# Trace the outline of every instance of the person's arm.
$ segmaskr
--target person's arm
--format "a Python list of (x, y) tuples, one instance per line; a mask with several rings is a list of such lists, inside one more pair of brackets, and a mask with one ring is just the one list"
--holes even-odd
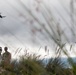
[(2, 55), (2, 60), (4, 60), (4, 52)]

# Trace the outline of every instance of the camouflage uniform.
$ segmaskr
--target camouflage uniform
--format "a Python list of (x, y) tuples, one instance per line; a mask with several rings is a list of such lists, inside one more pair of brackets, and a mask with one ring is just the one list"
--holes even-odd
[(12, 53), (7, 52), (3, 53), (2, 59), (4, 64), (4, 65), (8, 66), (10, 63), (11, 58), (11, 54)]

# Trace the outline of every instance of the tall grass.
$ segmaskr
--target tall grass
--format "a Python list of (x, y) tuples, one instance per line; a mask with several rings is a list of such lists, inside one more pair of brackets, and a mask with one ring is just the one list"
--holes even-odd
[[(43, 2), (40, 6), (41, 10), (40, 13), (42, 16), (45, 22), (44, 24), (40, 18), (37, 18), (39, 17), (33, 14), (35, 13), (31, 13), (33, 12), (20, 0), (16, 0), (21, 7), (24, 8), (25, 12), (27, 12), (28, 13), (30, 17), (28, 18), (32, 18), (31, 21), (34, 21), (32, 22), (30, 22), (30, 19), (29, 22), (29, 23), (33, 23), (34, 22), (37, 23), (37, 24), (41, 30), (42, 30), (44, 31), (40, 33), (44, 36), (46, 36), (51, 39), (53, 44), (54, 43), (58, 48), (59, 49), (55, 49), (56, 53), (56, 57), (55, 58), (51, 58), (49, 59), (47, 64), (45, 65), (42, 60), (41, 60), (37, 57), (40, 57), (35, 55), (26, 56), (26, 55), (21, 57), (19, 61), (19, 62), (14, 61), (14, 62), (11, 63), (8, 67), (6, 66), (7, 67), (2, 67), (3, 71), (1, 74), (4, 75), (8, 74), (13, 75), (62, 75), (60, 74), (65, 75), (76, 75), (76, 64), (70, 56), (66, 48), (66, 44), (69, 43), (70, 45), (70, 40), (66, 31), (65, 33), (65, 30), (63, 30), (60, 24), (53, 15), (51, 11), (49, 6), (48, 6)], [(69, 30), (72, 35), (71, 34), (72, 38), (72, 41), (73, 39), (75, 43), (76, 34), (75, 32), (74, 11), (74, 4), (73, 0), (71, 0), (70, 4), (71, 12), (69, 16), (70, 16), (71, 20), (71, 24), (68, 24), (68, 23), (64, 18), (62, 15), (60, 15), (62, 19), (66, 25), (66, 28), (67, 26)], [(66, 68), (64, 67), (64, 63), (60, 61), (59, 57), (61, 57), (61, 53), (63, 53), (67, 56), (69, 64), (70, 64), (71, 68)], [(72, 45), (71, 45), (69, 50), (71, 50)], [(36, 28), (38, 28), (35, 25), (33, 26)], [(41, 2), (37, 2), (38, 4)], [(22, 15), (23, 17), (26, 15)], [(57, 10), (56, 7), (55, 10)], [(59, 13), (58, 10), (57, 12)], [(21, 11), (20, 13), (22, 14)], [(17, 10), (18, 12), (18, 9)]]
[(14, 60), (8, 65), (4, 65), (3, 62), (1, 66), (0, 64), (0, 75), (62, 75), (60, 74), (64, 75), (68, 75), (66, 74), (70, 75), (70, 71), (73, 70), (68, 68), (63, 67), (65, 66), (65, 62), (64, 64), (59, 57), (60, 56), (53, 58), (49, 58), (47, 64), (45, 64), (43, 59), (40, 59), (40, 56), (38, 56), (34, 54), (33, 55), (29, 54), (31, 55), (24, 55), (20, 57), (19, 61)]

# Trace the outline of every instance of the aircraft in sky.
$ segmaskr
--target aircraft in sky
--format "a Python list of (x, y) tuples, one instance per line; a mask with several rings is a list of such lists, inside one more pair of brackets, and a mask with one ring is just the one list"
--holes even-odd
[(2, 16), (0, 12), (0, 18), (3, 18), (7, 16)]

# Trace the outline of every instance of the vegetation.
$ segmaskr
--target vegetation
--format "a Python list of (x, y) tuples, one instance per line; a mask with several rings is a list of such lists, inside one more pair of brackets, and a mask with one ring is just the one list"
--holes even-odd
[(3, 64), (0, 65), (0, 75), (62, 75), (60, 74), (65, 75), (75, 75), (76, 71), (75, 73), (76, 65), (75, 67), (76, 63), (75, 63), (71, 66), (73, 66), (73, 68), (69, 68), (67, 67), (66, 69), (65, 64), (66, 63), (63, 63), (59, 57), (52, 58), (48, 59), (48, 63), (46, 64), (45, 65), (43, 59), (40, 59), (38, 55), (37, 57), (34, 53), (33, 57), (32, 55), (28, 56), (24, 56), (26, 55), (20, 57), (19, 61), (14, 60), (10, 63), (12, 64), (7, 65), (9, 66), (5, 65), (3, 67)]
[[(52, 58), (48, 59), (48, 63), (46, 64), (45, 65), (43, 59), (40, 59), (39, 56), (33, 55), (33, 56), (31, 55), (27, 56), (29, 55), (25, 55), (19, 58), (21, 59), (18, 61), (15, 60), (10, 63), (9, 65), (4, 65), (3, 62), (0, 66), (1, 66), (0, 69), (0, 75), (76, 75), (76, 64), (70, 56), (70, 55), (67, 50), (65, 45), (67, 44), (65, 43), (69, 43), (70, 46), (70, 40), (66, 32), (64, 32), (66, 31), (62, 29), (58, 21), (57, 22), (54, 16), (53, 16), (51, 12), (48, 8), (45, 3), (42, 3), (41, 9), (42, 7), (41, 14), (44, 19), (46, 23), (42, 23), (39, 18), (34, 15), (21, 0), (18, 1), (18, 0), (17, 1), (19, 4), (20, 5), (24, 8), (29, 15), (31, 17), (28, 17), (32, 19), (28, 21), (30, 22), (28, 23), (31, 23), (31, 27), (33, 25), (36, 30), (40, 31), (40, 32), (43, 36), (47, 36), (46, 39), (48, 40), (49, 37), (51, 41), (52, 39), (52, 43), (53, 43), (59, 48), (55, 49), (56, 53), (56, 57), (54, 58)], [(74, 0), (71, 0), (70, 5), (71, 3), (71, 7), (72, 13), (71, 11), (71, 16), (69, 15), (71, 17), (71, 21), (72, 21), (71, 25), (68, 24), (65, 19), (61, 16), (62, 20), (64, 21), (70, 32), (72, 37), (72, 40), (75, 40), (76, 38), (76, 32), (73, 30), (75, 30), (74, 27), (75, 29), (73, 14), (74, 14), (73, 1)], [(65, 63), (64, 63), (60, 60), (61, 54), (62, 53), (67, 56), (68, 60), (68, 61), (70, 68), (68, 66), (67, 68), (63, 66), (65, 66)], [(34, 24), (34, 22), (37, 23), (38, 27), (38, 29)], [(21, 12), (21, 15), (25, 18), (25, 15), (28, 16), (26, 15), (28, 14), (22, 15), (22, 13)], [(72, 45), (71, 45), (69, 50), (71, 51)], [(32, 32), (35, 33), (34, 29)], [(20, 10), (16, 9), (18, 13), (18, 11)]]

